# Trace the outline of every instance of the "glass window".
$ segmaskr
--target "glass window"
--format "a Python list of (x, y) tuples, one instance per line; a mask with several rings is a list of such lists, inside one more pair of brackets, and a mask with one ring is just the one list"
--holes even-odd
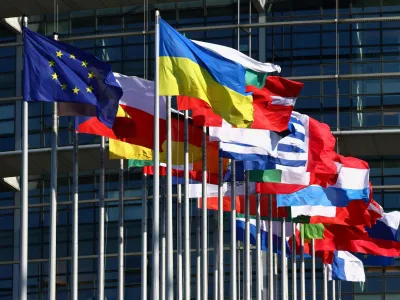
[(381, 52), (380, 47), (352, 47), (352, 60), (355, 61), (372, 61), (379, 60), (380, 58)]
[(15, 72), (16, 68), (16, 63), (14, 58), (2, 58), (4, 59), (0, 59), (1, 71), (2, 72)]
[(370, 79), (368, 80), (353, 80), (352, 83), (352, 93), (355, 94), (379, 94), (381, 89), (380, 88), (380, 79)]
[(96, 20), (98, 20), (98, 31), (102, 31), (119, 30), (122, 28), (122, 18), (119, 16), (111, 17), (100, 17)]
[(384, 78), (382, 81), (383, 91), (381, 92), (386, 93), (400, 93), (400, 86), (399, 81), (398, 79), (390, 78)]
[(382, 31), (382, 44), (387, 45), (385, 44), (389, 44), (398, 45), (400, 42), (400, 29), (385, 29), (383, 30)]
[(14, 87), (15, 85), (15, 73), (7, 73), (5, 74), (0, 74), (0, 86), (1, 88)]
[(14, 104), (10, 104), (8, 105), (1, 105), (0, 108), (0, 120), (10, 119), (14, 118), (15, 114), (15, 106)]
[(352, 105), (353, 107), (359, 109), (357, 110), (362, 110), (363, 108), (374, 107), (380, 107), (381, 105), (381, 96), (374, 96), (365, 95), (361, 96), (356, 96), (352, 97)]
[(95, 30), (95, 18), (93, 17), (89, 17), (91, 18), (84, 18), (72, 19), (71, 22), (71, 33), (74, 34), (78, 34), (94, 32)]
[(352, 45), (356, 46), (371, 45), (379, 45), (380, 43), (380, 31), (378, 30), (369, 30), (361, 31), (353, 30), (352, 33)]
[(352, 67), (352, 72), (355, 74), (374, 73), (379, 73), (381, 72), (381, 68), (380, 63), (368, 63), (364, 64), (353, 64)]
[(312, 48), (316, 47), (319, 48), (320, 46), (320, 33), (311, 33), (303, 34), (297, 33), (293, 35), (292, 34), (293, 42), (293, 48)]
[(379, 112), (365, 112), (359, 111), (361, 112), (353, 112), (352, 117), (352, 126), (355, 127), (377, 127), (381, 126), (381, 113)]
[(383, 112), (383, 122), (384, 126), (399, 126), (400, 124), (400, 112), (398, 111), (387, 111)]
[(14, 133), (14, 120), (10, 120), (12, 121), (1, 121), (0, 124), (0, 134), (10, 134)]

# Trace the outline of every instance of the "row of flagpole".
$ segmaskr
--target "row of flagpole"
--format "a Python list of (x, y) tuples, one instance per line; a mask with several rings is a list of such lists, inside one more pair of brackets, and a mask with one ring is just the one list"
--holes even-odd
[[(160, 242), (159, 205), (160, 201), (159, 158), (159, 126), (158, 63), (156, 63), (155, 75), (154, 148), (153, 205), (152, 294), (152, 299), (158, 299), (160, 295), (160, 271), (159, 258)], [(163, 259), (166, 266), (165, 280), (166, 294), (161, 293), (162, 298), (174, 299), (172, 208), (172, 158), (171, 135), (171, 97), (167, 98), (167, 165), (166, 234), (167, 256)], [(56, 230), (57, 208), (57, 141), (58, 125), (57, 104), (53, 109), (53, 118), (51, 188), (50, 252), (49, 275), (49, 299), (55, 299), (56, 291)], [(185, 111), (185, 155), (184, 166), (185, 170), (184, 193), (184, 262), (177, 263), (183, 279), (178, 284), (178, 298), (190, 299), (190, 218), (188, 188), (189, 181), (188, 136), (188, 115)], [(20, 274), (21, 280), (20, 299), (26, 299), (27, 283), (27, 181), (28, 156), (27, 151), (27, 115), (28, 109), (27, 102), (23, 101), (23, 107), (22, 195), (21, 214), (21, 259)], [(197, 279), (196, 290), (197, 298), (202, 292), (202, 299), (208, 299), (208, 251), (207, 171), (206, 144), (207, 136), (206, 127), (203, 127), (203, 144), (202, 151), (203, 157), (202, 220), (201, 271), (199, 260), (197, 260), (196, 279), (201, 275), (201, 282)], [(72, 299), (77, 299), (78, 295), (78, 134), (74, 133), (73, 164), (73, 187), (72, 270)], [(100, 148), (99, 224), (98, 259), (98, 299), (104, 299), (104, 188), (105, 175), (104, 164), (105, 138), (102, 136)], [(221, 300), (224, 296), (224, 281), (223, 258), (224, 254), (223, 235), (222, 158), (219, 162), (218, 219), (218, 238), (214, 248), (216, 261), (216, 281), (215, 298)], [(238, 288), (236, 277), (237, 272), (236, 239), (235, 164), (232, 160), (231, 185), (232, 192), (231, 221), (231, 297), (236, 300)], [(119, 262), (118, 266), (119, 300), (124, 298), (124, 254), (123, 163), (121, 159), (119, 171), (120, 176), (119, 203)], [(247, 173), (245, 179), (246, 196), (244, 258), (245, 299), (250, 299), (251, 293), (250, 229), (249, 214), (250, 209), (249, 178)], [(143, 174), (142, 227), (142, 298), (147, 300), (147, 176)], [(272, 196), (269, 196), (269, 245), (268, 249), (269, 299), (275, 299), (273, 276), (274, 271), (273, 246)], [(261, 299), (261, 250), (259, 229), (260, 225), (260, 195), (257, 195), (256, 223), (257, 227), (256, 262), (257, 299)], [(288, 299), (286, 252), (285, 236), (286, 226), (284, 218), (282, 224), (281, 287), (282, 299)], [(301, 238), (301, 277), (301, 299), (305, 299), (304, 238)], [(295, 300), (296, 282), (296, 260), (295, 255), (292, 262), (293, 281), (292, 292)], [(315, 300), (315, 254), (313, 250), (312, 278), (313, 298)], [(158, 20), (160, 14), (156, 11), (156, 59), (158, 55), (158, 45), (159, 41)], [(324, 273), (324, 300), (327, 293), (327, 280)], [(181, 234), (181, 218), (178, 222)], [(182, 197), (180, 188), (177, 196)], [(24, 17), (24, 26), (28, 21)], [(183, 274), (181, 267), (185, 266)]]

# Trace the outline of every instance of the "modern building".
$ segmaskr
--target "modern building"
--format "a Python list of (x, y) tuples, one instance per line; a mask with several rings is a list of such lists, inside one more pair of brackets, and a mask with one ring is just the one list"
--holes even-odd
[[(154, 29), (154, 10), (159, 9), (163, 19), (176, 28), (184, 29), (187, 37), (237, 48), (258, 60), (273, 62), (282, 67), (282, 76), (305, 82), (305, 86), (296, 104), (296, 109), (330, 125), (337, 136), (340, 154), (361, 157), (369, 162), (371, 169), (371, 180), (375, 188), (374, 197), (387, 211), (400, 209), (400, 2), (395, 0), (309, 0), (305, 1), (285, 0), (203, 0), (189, 1), (89, 0), (83, 1), (57, 0), (58, 8), (54, 8), (54, 0), (1, 0), (0, 19), (0, 190), (0, 299), (17, 299), (19, 290), (20, 210), (21, 143), (22, 47), (20, 20), (22, 15), (27, 14), (29, 28), (50, 37), (57, 30), (60, 39), (94, 54), (111, 64), (115, 72), (152, 79), (154, 64), (154, 34), (146, 32)], [(29, 198), (28, 299), (47, 299), (48, 287), (50, 184), (50, 153), (52, 122), (52, 104), (29, 102)], [(79, 154), (79, 299), (96, 299), (99, 184), (99, 137), (81, 134)], [(72, 164), (73, 118), (59, 117), (57, 241), (57, 299), (70, 299), (71, 281), (72, 199)], [(139, 299), (141, 287), (141, 254), (142, 186), (140, 170), (126, 170), (124, 175), (125, 221), (125, 299)], [(105, 295), (108, 300), (117, 299), (118, 281), (118, 224), (119, 162), (110, 160), (106, 154)], [(366, 267), (367, 280), (362, 290), (359, 284), (341, 282), (341, 299), (400, 299), (400, 267), (374, 268)], [(226, 251), (225, 299), (229, 299), (229, 251)], [(209, 294), (213, 294), (213, 254), (211, 250), (209, 264), (210, 277)], [(322, 274), (317, 269), (317, 298), (322, 299)], [(195, 256), (192, 252), (192, 286), (195, 291)], [(310, 272), (307, 272), (306, 297), (311, 298)], [(192, 225), (192, 248), (196, 247), (196, 226)], [(229, 219), (225, 224), (226, 246), (229, 246)], [(191, 209), (195, 225), (196, 203), (193, 200)], [(213, 248), (213, 234), (210, 230), (210, 248)], [(149, 221), (152, 214), (151, 200), (149, 202)], [(215, 215), (210, 212), (210, 225)], [(149, 261), (149, 289), (151, 266)]]

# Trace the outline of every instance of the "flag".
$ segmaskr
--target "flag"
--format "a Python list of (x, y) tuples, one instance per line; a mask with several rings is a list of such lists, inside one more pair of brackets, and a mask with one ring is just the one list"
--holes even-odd
[[(298, 167), (276, 164), (272, 170), (258, 169), (250, 171), (250, 180), (256, 182), (263, 182), (258, 185), (258, 192), (265, 194), (288, 194), (293, 193), (311, 184), (317, 184), (326, 187), (336, 173), (337, 174), (340, 164), (334, 161), (337, 155), (334, 149), (336, 140), (331, 133), (328, 125), (319, 122), (309, 116), (293, 112), (292, 115), (300, 121), (304, 127), (304, 144), (303, 149), (307, 152), (306, 165)], [(257, 164), (250, 162), (244, 162), (246, 170), (257, 167)]]
[[(282, 243), (282, 229), (281, 222), (277, 221), (272, 221), (273, 241), (273, 252), (280, 254), (282, 249), (281, 247)], [(260, 229), (261, 251), (268, 251), (268, 239), (269, 223), (265, 220), (261, 220)], [(238, 215), (236, 219), (236, 228), (237, 240), (244, 242), (245, 238), (245, 219), (243, 215)], [(290, 257), (291, 249), (288, 242), (291, 237), (293, 232), (291, 223), (287, 223), (285, 228), (286, 240), (286, 255)], [(250, 220), (250, 244), (256, 245), (256, 232), (257, 234), (256, 225), (256, 219), (252, 218)]]
[(338, 224), (351, 226), (356, 225), (371, 225), (371, 217), (368, 209), (368, 205), (362, 200), (355, 200), (350, 202), (346, 207), (327, 206), (319, 205), (310, 205), (292, 206), (290, 207), (291, 217), (300, 223), (319, 224), (319, 223), (328, 224)]
[(369, 201), (370, 192), (369, 181), (369, 165), (364, 161), (350, 157), (345, 157), (338, 155), (336, 159), (341, 165), (335, 184), (331, 185), (326, 188), (319, 185), (311, 185), (304, 188), (291, 194), (287, 194), (277, 195), (277, 200), (278, 206), (293, 206), (310, 205), (333, 206), (345, 207), (353, 200), (364, 200), (367, 204)]
[[(400, 225), (400, 212), (395, 211), (388, 213), (382, 213), (382, 215), (371, 228), (367, 227), (365, 228), (371, 238), (378, 239), (393, 241), (398, 241), (398, 229)], [(366, 265), (373, 266), (387, 266), (394, 265), (394, 257), (388, 257), (377, 255), (371, 255), (356, 253), (352, 253), (355, 255)]]
[[(189, 184), (189, 198), (197, 198), (202, 197), (202, 186), (201, 182), (196, 184)], [(218, 185), (216, 184), (207, 184), (206, 191), (207, 189), (207, 197), (214, 197), (218, 196)], [(245, 195), (245, 182), (243, 181), (237, 181), (235, 187), (235, 192), (237, 196)], [(231, 196), (231, 186), (232, 186), (230, 182), (224, 182), (222, 188), (222, 195), (225, 196)], [(256, 192), (255, 185), (254, 183), (250, 183), (249, 188), (250, 194), (254, 194)]]
[(308, 156), (307, 144), (305, 142), (305, 129), (302, 123), (293, 115), (289, 123), (289, 132), (285, 137), (275, 132), (267, 130), (260, 130), (237, 128), (231, 128), (229, 124), (227, 127), (210, 127), (210, 138), (220, 142), (220, 156), (227, 158), (246, 161), (244, 164), (246, 170), (259, 169), (257, 170), (276, 169), (276, 165), (297, 167), (306, 165)]
[[(273, 76), (268, 76), (264, 87), (262, 89), (252, 85), (246, 85), (246, 91), (253, 93), (254, 120), (250, 128), (257, 129), (265, 129), (280, 132), (288, 129), (288, 125), (296, 99), (303, 87), (303, 83), (292, 81), (281, 77)], [(178, 109), (183, 110), (192, 109), (192, 117), (195, 125), (200, 126), (223, 126), (222, 118), (213, 112), (211, 107), (201, 100), (185, 96), (177, 96)]]
[(159, 19), (160, 36), (159, 79), (160, 95), (167, 96), (184, 95), (200, 99), (206, 102), (214, 111), (228, 122), (239, 127), (250, 127), (254, 119), (252, 101), (252, 96), (246, 92), (245, 85), (245, 68), (241, 65), (228, 59), (197, 44), (186, 38), (175, 30), (162, 19)]
[(109, 142), (109, 159), (128, 159), (128, 167), (142, 167), (148, 165), (153, 165), (153, 150), (149, 148), (144, 147), (116, 140), (110, 139)]
[(118, 109), (118, 102), (123, 93), (111, 70), (111, 67), (106, 63), (101, 61), (94, 56), (68, 44), (62, 43), (33, 32), (24, 26), (23, 32), (24, 34), (24, 87), (23, 96), (25, 101), (62, 102), (72, 103), (82, 113), (92, 115), (97, 115), (97, 119), (106, 127), (112, 128)]
[(331, 265), (328, 265), (328, 280), (339, 280), (353, 282), (365, 282), (365, 277), (364, 266), (361, 260), (349, 252), (345, 251), (335, 251), (333, 261)]
[[(273, 196), (273, 205), (272, 218), (288, 218), (289, 216), (287, 208), (283, 207), (277, 207), (275, 198)], [(260, 201), (260, 218), (266, 218), (270, 216), (269, 211), (269, 197), (262, 195)], [(241, 195), (236, 197), (236, 210), (238, 214), (245, 214), (245, 195)], [(207, 209), (212, 210), (218, 210), (218, 197), (208, 197), (207, 202)], [(256, 214), (256, 195), (250, 195), (250, 210), (249, 214), (254, 218)], [(231, 196), (223, 196), (223, 208), (224, 212), (231, 212)], [(199, 202), (198, 207), (202, 209), (202, 198), (199, 198)]]
[[(118, 73), (114, 73), (116, 78), (124, 93), (119, 102), (119, 107), (116, 119), (112, 128), (108, 128), (99, 122), (96, 118), (91, 117), (77, 117), (75, 127), (78, 132), (98, 135), (110, 138), (110, 158), (116, 158), (133, 159), (137, 160), (141, 157), (145, 160), (152, 161), (152, 150), (154, 146), (154, 82), (133, 76), (126, 76)], [(172, 145), (173, 151), (178, 154), (173, 156), (173, 165), (183, 165), (184, 127), (184, 120), (180, 113), (173, 109), (173, 117), (171, 118), (172, 136)], [(201, 151), (202, 129), (189, 124), (189, 160), (193, 162), (201, 159)], [(166, 130), (167, 124), (166, 119), (167, 115), (166, 110), (166, 97), (160, 97), (160, 103), (159, 107), (160, 111), (160, 161), (166, 162)]]
[(315, 239), (315, 246), (316, 251), (333, 251), (340, 250), (365, 254), (372, 255), (379, 255), (387, 257), (395, 257), (400, 256), (400, 242), (388, 240), (379, 239), (371, 237), (366, 230), (363, 225), (357, 226), (346, 226), (334, 224), (301, 224), (301, 230), (305, 238)]

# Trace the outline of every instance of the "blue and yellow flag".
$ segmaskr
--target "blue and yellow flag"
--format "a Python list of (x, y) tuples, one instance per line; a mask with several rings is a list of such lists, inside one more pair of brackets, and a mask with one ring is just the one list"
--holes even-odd
[(251, 94), (246, 93), (245, 84), (245, 70), (243, 66), (220, 55), (192, 42), (174, 29), (160, 18), (159, 22), (160, 26), (160, 55), (159, 59), (160, 69), (159, 81), (160, 95), (167, 96), (182, 95), (197, 98), (206, 102), (212, 109), (215, 113), (219, 115), (229, 123), (238, 127), (250, 127), (254, 118), (252, 100)]
[(88, 105), (93, 106), (99, 120), (107, 126), (111, 128), (117, 113), (119, 101), (123, 93), (112, 72), (111, 67), (94, 56), (68, 44), (62, 43), (33, 32), (24, 27), (24, 101), (31, 101), (58, 102), (68, 102), (77, 105)]

